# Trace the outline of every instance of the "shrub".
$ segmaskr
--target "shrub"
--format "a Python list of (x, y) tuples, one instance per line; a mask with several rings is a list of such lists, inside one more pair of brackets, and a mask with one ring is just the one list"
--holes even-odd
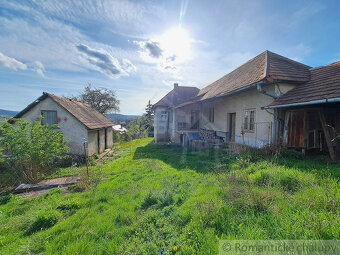
[(3, 137), (0, 140), (0, 147), (4, 148), (6, 152), (12, 156), (9, 160), (15, 163), (15, 168), (20, 170), (25, 181), (32, 182), (37, 182), (42, 175), (49, 169), (50, 169), (56, 159), (62, 158), (69, 149), (66, 145), (66, 143), (63, 139), (63, 134), (60, 132), (56, 132), (57, 125), (41, 125), (40, 122), (41, 118), (33, 122), (22, 119), (15, 120), (15, 124), (13, 125), (6, 122), (0, 126), (0, 132)]
[(277, 186), (284, 190), (285, 191), (295, 192), (299, 190), (306, 182), (306, 181), (303, 175), (302, 177), (298, 172), (291, 170), (271, 169), (267, 169), (265, 170), (261, 170), (249, 175), (249, 180), (255, 184), (259, 186)]
[(5, 195), (7, 196), (0, 197), (0, 205), (4, 205), (8, 203), (11, 199), (11, 195)]
[(73, 201), (67, 203), (63, 203), (56, 207), (58, 208), (55, 209), (58, 209), (62, 211), (67, 211), (76, 210), (80, 208), (79, 204)]
[(82, 183), (78, 183), (68, 186), (68, 190), (72, 192), (81, 192), (85, 191), (86, 188), (84, 184)]
[(168, 190), (165, 190), (161, 192), (159, 196), (160, 204), (161, 207), (165, 207), (170, 205), (172, 204), (174, 200), (173, 201), (173, 196), (172, 192)]
[(41, 214), (37, 216), (37, 217), (31, 225), (27, 232), (27, 234), (31, 234), (39, 231), (47, 229), (55, 225), (58, 221), (58, 215), (55, 213), (54, 212), (50, 213), (45, 212)]
[(142, 209), (146, 209), (158, 203), (158, 198), (151, 192), (150, 192), (145, 196), (141, 206)]

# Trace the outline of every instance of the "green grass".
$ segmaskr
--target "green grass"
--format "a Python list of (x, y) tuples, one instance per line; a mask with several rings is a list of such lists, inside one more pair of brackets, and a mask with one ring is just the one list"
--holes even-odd
[[(84, 191), (76, 187), (70, 192), (54, 189), (39, 197), (27, 199), (17, 196), (8, 196), (0, 199), (0, 254), (158, 254), (162, 248), (165, 254), (175, 254), (172, 247), (179, 246), (178, 254), (217, 254), (218, 239), (340, 239), (340, 188), (339, 181), (340, 165), (330, 164), (324, 159), (306, 160), (293, 155), (276, 159), (264, 156), (255, 152), (246, 152), (239, 156), (231, 156), (221, 151), (189, 152), (179, 147), (159, 146), (150, 143), (152, 139), (146, 138), (119, 145), (115, 149), (114, 160), (90, 168), (92, 186)], [(84, 169), (67, 168), (59, 170), (54, 176), (65, 176), (83, 171)]]

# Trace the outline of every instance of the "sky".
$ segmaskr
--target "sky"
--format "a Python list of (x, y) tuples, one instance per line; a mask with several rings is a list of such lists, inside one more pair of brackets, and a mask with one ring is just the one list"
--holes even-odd
[(32, 1), (0, 1), (0, 109), (21, 110), (41, 95), (45, 91), (61, 96), (78, 95), (87, 84), (115, 90), (120, 103), (120, 114), (142, 114), (149, 99), (154, 104), (173, 88), (173, 83), (177, 82), (181, 86), (193, 86), (203, 88), (265, 50), (269, 50), (311, 66), (316, 67), (340, 61), (340, 1), (287, 0), (283, 1), (204, 0), (132, 1), (109, 0), (85, 1), (36, 0)]

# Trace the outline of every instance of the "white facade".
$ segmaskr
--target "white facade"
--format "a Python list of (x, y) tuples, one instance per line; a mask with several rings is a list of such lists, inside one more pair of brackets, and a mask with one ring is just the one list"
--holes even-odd
[[(168, 134), (168, 139), (175, 143), (180, 143), (181, 127), (183, 123), (187, 123), (186, 130), (192, 130), (192, 120), (194, 112), (199, 112), (199, 125), (197, 130), (206, 130), (215, 132), (219, 136), (224, 137), (226, 141), (232, 140), (239, 144), (249, 145), (248, 146), (260, 148), (274, 141), (276, 133), (275, 130), (275, 124), (274, 110), (266, 110), (262, 108), (270, 103), (275, 99), (267, 95), (261, 93), (254, 88), (230, 95), (220, 97), (216, 97), (210, 100), (198, 102), (177, 108), (169, 109), (162, 107), (155, 108), (155, 142), (161, 142)], [(264, 86), (263, 89), (274, 94), (279, 95), (283, 94), (292, 89), (295, 85), (285, 84)], [(254, 111), (254, 128), (251, 130), (245, 130), (244, 123), (245, 111)], [(171, 119), (161, 121), (161, 112), (166, 111), (173, 114)], [(235, 117), (235, 123), (231, 124), (231, 119)], [(234, 132), (231, 131), (232, 127), (234, 127)], [(213, 111), (213, 121), (211, 115)], [(234, 135), (231, 140), (232, 133)]]
[[(107, 148), (111, 148), (113, 144), (112, 129), (111, 127), (105, 128), (98, 130), (89, 130), (77, 119), (62, 107), (49, 97), (41, 101), (20, 117), (29, 121), (34, 121), (41, 115), (41, 111), (57, 111), (58, 130), (62, 132), (64, 138), (67, 142), (68, 147), (69, 146), (71, 154), (84, 155), (84, 148), (82, 143), (82, 139), (85, 138), (88, 142), (88, 156), (103, 152)], [(105, 139), (105, 132), (106, 134), (106, 142)], [(99, 141), (100, 146), (97, 145)]]

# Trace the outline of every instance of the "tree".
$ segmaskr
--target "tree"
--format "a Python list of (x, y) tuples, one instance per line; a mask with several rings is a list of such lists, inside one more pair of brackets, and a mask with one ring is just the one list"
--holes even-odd
[(81, 94), (77, 96), (73, 96), (71, 99), (91, 105), (91, 107), (97, 110), (101, 113), (108, 113), (113, 111), (118, 113), (119, 109), (119, 105), (120, 101), (117, 99), (115, 91), (113, 90), (108, 89), (104, 88), (92, 88), (90, 84), (86, 86), (85, 86), (84, 90)]
[(147, 137), (148, 133), (148, 130), (150, 126), (150, 122), (146, 116), (147, 115), (142, 115), (144, 116), (139, 116), (135, 118), (130, 121), (127, 128), (128, 130), (128, 134), (130, 138), (134, 139), (136, 138)]
[(145, 114), (147, 118), (151, 121), (153, 121), (154, 112), (152, 107), (154, 106), (150, 103), (150, 99), (147, 105), (145, 110), (146, 112), (146, 114)]
[(69, 150), (63, 138), (63, 133), (55, 131), (57, 125), (40, 125), (41, 118), (33, 122), (22, 119), (15, 120), (15, 124), (13, 125), (7, 122), (0, 125), (0, 133), (2, 137), (0, 139), (0, 147), (2, 147), (5, 153), (6, 153), (12, 156), (7, 160), (13, 161), (14, 167), (20, 171), (25, 181), (32, 182), (37, 182), (42, 175), (52, 166), (53, 161), (62, 158)]

